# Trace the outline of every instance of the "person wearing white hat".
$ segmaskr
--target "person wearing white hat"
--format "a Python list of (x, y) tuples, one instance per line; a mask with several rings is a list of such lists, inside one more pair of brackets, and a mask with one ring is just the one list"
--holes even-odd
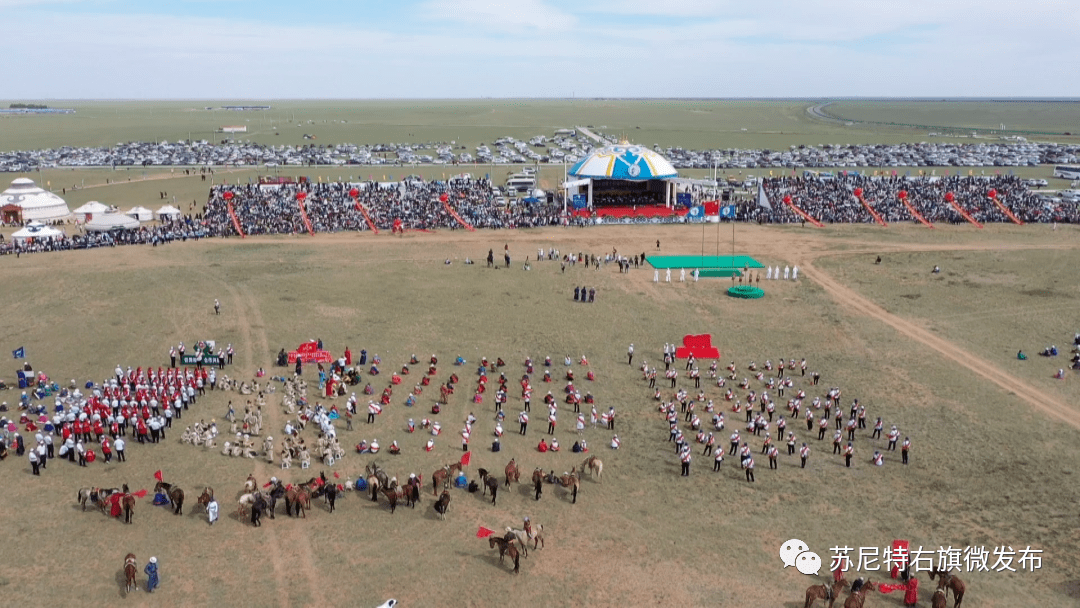
[(634, 346), (632, 343), (629, 345), (628, 352), (628, 365), (632, 365), (632, 361), (634, 352)]
[(143, 571), (148, 575), (148, 578), (146, 588), (149, 593), (153, 593), (159, 584), (159, 578), (157, 562), (157, 558), (152, 556)]

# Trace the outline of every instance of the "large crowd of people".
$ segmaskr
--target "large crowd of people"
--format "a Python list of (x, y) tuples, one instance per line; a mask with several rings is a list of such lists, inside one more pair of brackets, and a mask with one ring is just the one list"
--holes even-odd
[[(0, 255), (79, 249), (132, 244), (162, 245), (176, 240), (236, 236), (236, 229), (228, 210), (230, 202), (244, 235), (306, 233), (307, 229), (297, 200), (299, 193), (313, 233), (369, 230), (373, 227), (380, 231), (477, 228), (498, 229), (626, 223), (681, 223), (691, 221), (687, 213), (653, 216), (597, 217), (563, 209), (561, 200), (506, 204), (497, 197), (487, 179), (458, 179), (447, 182), (351, 183), (218, 185), (211, 188), (205, 210), (165, 224), (105, 233), (82, 233), (18, 243), (0, 239)], [(797, 223), (805, 220), (785, 202), (787, 198), (809, 216), (822, 223), (871, 223), (875, 220), (853, 193), (861, 188), (863, 199), (887, 222), (916, 221), (898, 195), (907, 192), (906, 201), (931, 223), (962, 223), (967, 221), (946, 198), (951, 193), (955, 203), (976, 221), (987, 223), (1012, 221), (987, 194), (996, 190), (997, 200), (1025, 223), (1080, 223), (1080, 206), (1052, 202), (1029, 190), (1021, 178), (1009, 176), (888, 177), (843, 175), (832, 178), (806, 177), (766, 178), (762, 185), (771, 207), (761, 206), (756, 196), (734, 200), (736, 221), (764, 223)], [(658, 205), (658, 200), (646, 193), (636, 196), (598, 195), (597, 205)], [(708, 197), (708, 191), (693, 192), (698, 202)]]
[(876, 221), (854, 195), (855, 189), (861, 189), (863, 198), (886, 222), (916, 221), (899, 197), (901, 191), (908, 193), (906, 201), (931, 223), (962, 223), (967, 220), (946, 200), (947, 193), (952, 193), (954, 203), (963, 209), (976, 221), (990, 223), (1011, 221), (987, 194), (995, 189), (999, 201), (1024, 223), (1080, 223), (1080, 212), (1075, 205), (1050, 204), (1029, 190), (1021, 178), (1013, 176), (959, 176), (920, 178), (848, 175), (828, 179), (789, 177), (764, 179), (764, 189), (770, 202), (771, 210), (755, 204), (744, 212), (745, 219), (769, 223), (796, 223), (804, 220), (784, 202), (785, 198), (815, 219), (824, 223), (867, 223)]
[(462, 221), (475, 228), (516, 228), (558, 224), (561, 220), (561, 207), (545, 203), (509, 205), (498, 202), (487, 179), (461, 179), (448, 182), (430, 182), (410, 181), (391, 184), (365, 183), (289, 184), (270, 187), (257, 185), (219, 186), (211, 190), (204, 217), (208, 229), (215, 235), (236, 234), (227, 208), (230, 201), (244, 234), (283, 234), (306, 231), (296, 196), (304, 192), (303, 204), (313, 232), (334, 232), (375, 229), (390, 231), (397, 226), (405, 230), (459, 229), (464, 227)]

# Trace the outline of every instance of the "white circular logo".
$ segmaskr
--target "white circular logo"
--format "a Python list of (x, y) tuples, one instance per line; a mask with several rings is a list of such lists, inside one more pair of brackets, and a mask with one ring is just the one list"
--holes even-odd
[(637, 177), (640, 173), (640, 167), (637, 165), (632, 165), (628, 167), (628, 174), (632, 177)]

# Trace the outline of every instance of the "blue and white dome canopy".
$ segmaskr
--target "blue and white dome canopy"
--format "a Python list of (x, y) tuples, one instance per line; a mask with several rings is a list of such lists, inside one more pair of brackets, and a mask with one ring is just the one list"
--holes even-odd
[(582, 160), (577, 163), (568, 171), (569, 175), (578, 178), (644, 181), (677, 177), (677, 171), (666, 158), (644, 147), (625, 143), (620, 143), (595, 150)]

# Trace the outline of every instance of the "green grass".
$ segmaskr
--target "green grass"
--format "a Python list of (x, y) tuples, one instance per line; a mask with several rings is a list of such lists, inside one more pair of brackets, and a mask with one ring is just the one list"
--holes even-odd
[(1057, 102), (925, 101), (839, 101), (830, 105), (826, 110), (830, 114), (846, 120), (899, 123), (979, 130), (998, 130), (1003, 123), (1006, 130), (1034, 131), (1059, 135), (1068, 132), (1075, 136), (1080, 135), (1080, 102)]

